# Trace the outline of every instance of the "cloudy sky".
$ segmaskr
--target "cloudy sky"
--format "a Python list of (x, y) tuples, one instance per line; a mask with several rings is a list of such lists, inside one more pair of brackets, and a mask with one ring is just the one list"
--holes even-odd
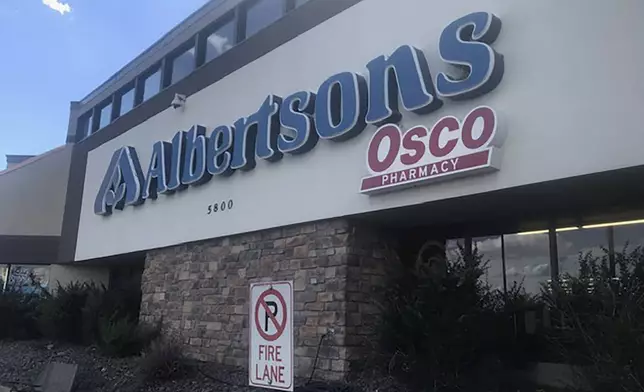
[(4, 54), (0, 63), (0, 83), (2, 90), (0, 97), (0, 170), (5, 167), (5, 154), (38, 154), (65, 143), (70, 101), (81, 99), (208, 0), (0, 0), (0, 33), (3, 38)]

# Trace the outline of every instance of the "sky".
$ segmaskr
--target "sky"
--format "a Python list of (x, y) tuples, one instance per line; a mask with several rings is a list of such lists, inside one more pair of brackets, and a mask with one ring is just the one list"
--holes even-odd
[(5, 154), (18, 154), (33, 155), (42, 153), (65, 143), (71, 101), (80, 100), (209, 0), (0, 0), (0, 31), (4, 53), (0, 61), (0, 85), (2, 89), (0, 96), (0, 170), (5, 168)]

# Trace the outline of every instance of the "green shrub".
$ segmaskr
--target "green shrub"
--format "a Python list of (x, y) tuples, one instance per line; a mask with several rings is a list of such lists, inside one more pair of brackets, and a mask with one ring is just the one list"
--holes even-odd
[(138, 355), (151, 344), (150, 343), (160, 335), (160, 327), (148, 325), (144, 323), (138, 324), (136, 321), (129, 318), (117, 318), (109, 319), (103, 318), (100, 324), (99, 331), (99, 346), (106, 355), (117, 357), (124, 357)]
[(0, 315), (1, 319), (0, 326), (0, 339), (34, 339), (40, 337), (38, 326), (38, 311), (39, 303), (42, 298), (36, 294), (25, 294), (20, 292), (8, 291), (4, 293), (0, 292)]
[(558, 351), (562, 360), (566, 362), (580, 365), (582, 379), (595, 391), (643, 391), (644, 380), (644, 248), (638, 247), (632, 250), (625, 249), (615, 254), (616, 268), (616, 277), (612, 276), (608, 254), (599, 257), (588, 253), (579, 255), (579, 276), (566, 275), (552, 290), (544, 290), (544, 296), (553, 313), (556, 326), (550, 334), (551, 342)]
[(441, 249), (428, 258), (421, 254), (415, 261), (397, 259), (398, 263), (390, 271), (386, 285), (380, 289), (377, 297), (381, 314), (378, 327), (380, 352), (390, 372), (415, 389), (432, 387), (426, 390), (455, 391), (485, 391), (514, 387), (515, 381), (507, 378), (508, 370), (525, 366), (529, 360), (524, 352), (537, 346), (532, 338), (518, 333), (517, 321), (523, 319), (523, 311), (536, 305), (535, 299), (525, 293), (520, 285), (514, 286), (507, 294), (490, 288), (482, 279), (488, 264), (475, 247), (469, 254), (462, 249), (455, 259), (448, 260)]
[(86, 284), (76, 283), (72, 283), (67, 286), (59, 286), (54, 294), (46, 294), (41, 303), (39, 308), (40, 312), (39, 321), (40, 328), (43, 336), (56, 340), (74, 343), (83, 343), (83, 309), (90, 292), (98, 290), (95, 286)]
[(179, 378), (186, 374), (188, 367), (182, 351), (181, 345), (175, 340), (170, 338), (158, 338), (152, 342), (147, 350), (145, 350), (144, 354), (140, 361), (139, 368), (140, 375), (146, 380), (167, 380)]
[[(90, 344), (96, 343), (103, 344), (101, 333), (102, 324), (108, 324), (112, 321), (126, 319), (135, 325), (138, 317), (141, 298), (140, 286), (136, 284), (131, 284), (112, 289), (107, 289), (103, 286), (91, 284), (72, 283), (66, 286), (61, 286), (52, 294), (45, 293), (39, 308), (39, 323), (42, 335), (52, 339), (66, 342)], [(111, 329), (116, 328), (111, 334), (116, 334), (126, 328), (123, 321), (114, 327), (108, 326), (104, 328)], [(118, 340), (113, 344), (118, 345)]]
[(83, 324), (83, 335), (86, 343), (97, 342), (100, 338), (100, 325), (102, 320), (107, 319), (114, 320), (124, 318), (136, 320), (140, 309), (141, 295), (140, 285), (136, 282), (115, 288), (106, 289), (104, 286), (100, 288), (96, 288), (89, 291), (85, 304), (82, 310)]

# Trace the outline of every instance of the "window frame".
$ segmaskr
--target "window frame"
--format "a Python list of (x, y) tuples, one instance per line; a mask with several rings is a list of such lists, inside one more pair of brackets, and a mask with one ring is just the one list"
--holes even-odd
[[(114, 95), (111, 95), (110, 97), (102, 102), (95, 106), (94, 110), (95, 118), (94, 122), (96, 123), (96, 129), (93, 133), (98, 131), (108, 126), (112, 123), (113, 119), (114, 111), (114, 104), (113, 106)], [(101, 127), (101, 122), (103, 111), (103, 110), (110, 106), (110, 111), (108, 115), (108, 123), (102, 126)]]
[(233, 26), (232, 49), (240, 42), (239, 37), (239, 30), (238, 28), (239, 22), (237, 7), (231, 10), (212, 23), (207, 26), (197, 34), (196, 45), (197, 69), (208, 63), (215, 60), (228, 51), (222, 53), (215, 57), (210, 61), (206, 61), (207, 55), (207, 41), (209, 37), (227, 24), (232, 22)]
[(78, 117), (77, 124), (77, 131), (76, 140), (80, 141), (90, 136), (94, 133), (93, 127), (94, 119), (94, 107)]
[[(136, 83), (135, 102), (135, 108), (160, 93), (163, 89), (163, 71), (162, 62), (157, 62), (142, 73), (137, 77), (135, 83)], [(146, 81), (151, 77), (157, 73), (159, 71), (160, 78), (158, 91), (153, 95), (152, 95), (146, 100), (145, 97), (145, 89)]]
[[(113, 121), (136, 108), (136, 84), (134, 80), (127, 83), (114, 94), (113, 107)], [(133, 94), (132, 101), (132, 108), (125, 113), (122, 113), (123, 101), (123, 97), (130, 92), (134, 93)]]
[[(162, 79), (161, 83), (162, 85), (162, 90), (184, 79), (194, 72), (197, 68), (198, 61), (197, 46), (197, 34), (196, 34), (173, 50), (163, 59), (162, 74), (161, 73)], [(182, 78), (176, 81), (172, 80), (174, 69), (174, 64), (176, 60), (190, 49), (194, 49), (195, 51), (192, 71), (189, 72)]]
[[(237, 34), (240, 42), (258, 34), (263, 30), (284, 17), (294, 6), (294, 2), (287, 0), (246, 0), (237, 7), (238, 14)], [(263, 1), (271, 2), (280, 1), (282, 4), (282, 13), (279, 18), (256, 31), (253, 35), (247, 36), (247, 27), (248, 13), (251, 8)]]

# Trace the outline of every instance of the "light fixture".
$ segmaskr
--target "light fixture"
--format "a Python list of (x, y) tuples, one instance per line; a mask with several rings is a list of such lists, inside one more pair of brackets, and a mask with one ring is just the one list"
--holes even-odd
[(544, 234), (549, 232), (549, 230), (545, 229), (547, 230), (543, 230), (524, 232), (518, 233), (515, 235), (522, 236), (539, 234)]
[[(517, 233), (517, 235), (523, 236), (528, 235), (541, 234), (545, 234), (549, 232), (549, 231), (550, 230), (547, 229), (543, 230), (533, 231)], [(570, 227), (558, 228), (557, 227), (556, 232), (563, 232), (577, 230), (580, 228), (576, 227), (572, 226), (574, 227)]]
[(580, 229), (580, 227), (578, 227), (572, 226), (574, 227), (570, 227), (560, 228), (556, 229), (556, 232), (561, 232), (572, 231)]
[(603, 223), (599, 224), (585, 225), (582, 227), (585, 229), (596, 228), (600, 228), (614, 226), (619, 226), (637, 224), (644, 223), (644, 219), (637, 219), (639, 220), (635, 220), (616, 222)]

